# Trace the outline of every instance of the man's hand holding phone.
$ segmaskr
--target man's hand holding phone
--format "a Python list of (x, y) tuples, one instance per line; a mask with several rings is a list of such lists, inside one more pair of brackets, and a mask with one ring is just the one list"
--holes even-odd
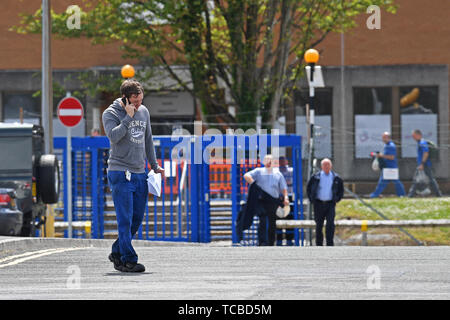
[(127, 113), (130, 117), (133, 117), (135, 112), (135, 106), (129, 102), (129, 99), (124, 97), (121, 101), (123, 106)]

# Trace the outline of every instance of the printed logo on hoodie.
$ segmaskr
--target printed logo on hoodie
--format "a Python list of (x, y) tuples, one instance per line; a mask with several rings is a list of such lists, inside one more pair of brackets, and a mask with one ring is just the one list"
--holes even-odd
[(135, 121), (131, 121), (128, 128), (130, 129), (130, 141), (136, 144), (141, 144), (145, 142), (145, 135), (146, 127), (147, 123), (144, 121), (133, 120)]

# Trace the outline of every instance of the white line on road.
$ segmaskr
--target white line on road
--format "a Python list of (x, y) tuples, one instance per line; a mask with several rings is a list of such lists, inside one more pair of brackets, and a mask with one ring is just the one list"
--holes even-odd
[[(61, 248), (41, 250), (32, 252), (29, 252), (4, 258), (0, 260), (0, 269), (9, 266), (16, 265), (23, 262), (52, 254), (66, 252), (76, 250), (86, 249), (89, 247), (84, 247), (86, 248)], [(11, 262), (3, 264), (1, 263), (12, 260)]]
[(0, 259), (0, 264), (1, 264), (7, 261), (17, 259), (23, 257), (28, 256), (45, 252), (49, 252), (58, 249), (45, 249), (47, 250), (42, 250), (30, 252), (28, 252), (21, 254), (11, 256), (5, 257), (7, 258)]

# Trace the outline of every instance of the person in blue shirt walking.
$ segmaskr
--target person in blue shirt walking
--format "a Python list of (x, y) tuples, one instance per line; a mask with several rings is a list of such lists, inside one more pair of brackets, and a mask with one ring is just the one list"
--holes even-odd
[[(431, 167), (432, 165), (429, 156), (429, 149), (427, 141), (423, 137), (421, 130), (415, 129), (412, 134), (413, 139), (417, 141), (418, 145), (417, 167), (416, 171), (419, 170), (423, 170), (426, 175), (428, 176), (430, 183), (431, 188), (438, 198), (439, 197), (443, 196), (436, 181), (433, 175)], [(408, 193), (408, 197), (414, 197), (417, 187), (416, 181), (414, 181)]]
[[(383, 132), (382, 139), (385, 144), (384, 149), (382, 153), (377, 154), (377, 157), (383, 159), (384, 164), (384, 168), (398, 169), (396, 149), (396, 145), (392, 142), (390, 134), (387, 132)], [(406, 196), (405, 190), (403, 185), (399, 179), (393, 180), (388, 180), (384, 179), (383, 172), (381, 173), (378, 184), (374, 192), (369, 196), (372, 198), (380, 197), (379, 196), (386, 187), (389, 182), (393, 182), (395, 186), (397, 196)]]

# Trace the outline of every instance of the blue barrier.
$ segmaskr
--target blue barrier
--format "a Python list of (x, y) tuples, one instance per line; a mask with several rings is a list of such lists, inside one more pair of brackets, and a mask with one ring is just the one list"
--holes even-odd
[[(294, 219), (303, 219), (301, 153), (301, 137), (294, 135), (282, 135), (276, 137), (276, 141), (269, 135), (253, 136), (224, 135), (220, 136), (154, 136), (154, 144), (160, 165), (165, 168), (166, 178), (162, 183), (162, 193), (160, 198), (149, 197), (149, 203), (154, 205), (152, 209), (147, 206), (143, 223), (136, 238), (148, 240), (170, 241), (211, 242), (211, 203), (217, 199), (211, 199), (210, 185), (216, 182), (210, 171), (211, 149), (226, 145), (231, 153), (231, 163), (229, 167), (231, 191), (231, 235), (230, 240), (235, 244), (237, 240), (234, 227), (238, 212), (241, 208), (241, 202), (246, 200), (247, 185), (242, 176), (247, 170), (256, 167), (256, 163), (241, 162), (247, 158), (256, 158), (254, 151), (259, 152), (258, 158), (264, 158), (266, 148), (278, 147), (291, 149), (291, 162), (295, 173), (293, 179)], [(110, 145), (107, 137), (72, 137), (72, 193), (73, 221), (91, 220), (92, 224), (92, 238), (115, 238), (115, 215), (106, 175), (107, 162)], [(62, 150), (63, 166), (63, 180), (67, 182), (67, 154), (65, 137), (54, 137), (54, 150)], [(251, 245), (257, 244), (256, 231), (258, 222), (255, 218), (255, 225), (245, 233), (245, 240)], [(303, 230), (295, 232), (295, 245), (303, 244), (304, 238)], [(68, 221), (67, 202), (67, 188), (64, 187), (64, 221)], [(74, 237), (84, 237), (82, 233), (74, 232)]]
[[(260, 165), (258, 163), (242, 162), (242, 157), (238, 157), (239, 151), (246, 152), (255, 149), (254, 145), (255, 143), (260, 153), (258, 159), (263, 159), (265, 155), (265, 148), (291, 148), (291, 161), (294, 173), (293, 178), (293, 193), (292, 193), (294, 213), (293, 214), (294, 219), (304, 219), (303, 212), (302, 164), (301, 161), (301, 137), (294, 135), (285, 135), (275, 136), (269, 136), (258, 135), (256, 139), (251, 136), (234, 136), (236, 148), (233, 149), (233, 164), (231, 173), (232, 187), (232, 216), (233, 226), (232, 243), (238, 242), (235, 224), (239, 212), (242, 208), (241, 203), (246, 201), (248, 186), (243, 177), (245, 173)], [(247, 245), (257, 245), (258, 241), (257, 236), (257, 228), (260, 220), (256, 216), (250, 229), (244, 232), (242, 244)], [(304, 231), (302, 228), (299, 236), (299, 230), (294, 230), (294, 240), (296, 245), (304, 245)]]

